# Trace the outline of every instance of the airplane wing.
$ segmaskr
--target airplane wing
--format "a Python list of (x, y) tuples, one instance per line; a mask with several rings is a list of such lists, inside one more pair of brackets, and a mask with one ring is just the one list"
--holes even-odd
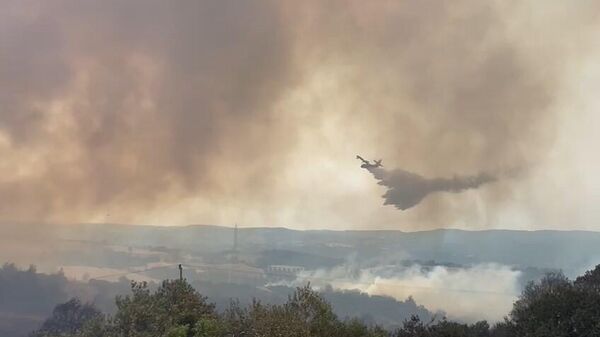
[(369, 162), (363, 158), (359, 155), (357, 155), (356, 158), (361, 160), (362, 162), (367, 163)]

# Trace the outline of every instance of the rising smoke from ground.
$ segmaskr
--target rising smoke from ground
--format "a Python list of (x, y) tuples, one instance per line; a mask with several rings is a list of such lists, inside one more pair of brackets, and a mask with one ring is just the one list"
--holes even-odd
[[(366, 2), (362, 1), (182, 1), (0, 0), (0, 155), (0, 220), (44, 221), (146, 221), (154, 215), (168, 223), (180, 218), (185, 222), (210, 222), (297, 226), (356, 225), (364, 190), (353, 189), (344, 173), (353, 169), (340, 163), (353, 152), (375, 148), (388, 162), (427, 176), (465, 175), (471, 170), (486, 172), (508, 167), (526, 167), (541, 160), (551, 147), (558, 121), (554, 104), (564, 93), (561, 80), (571, 58), (576, 61), (595, 11), (592, 3), (564, 8), (542, 2), (531, 4), (461, 0), (448, 5), (433, 1)], [(505, 182), (485, 196), (489, 208), (508, 198), (513, 186)], [(450, 207), (442, 202), (429, 205), (427, 216), (436, 219)], [(373, 214), (366, 212), (363, 220), (373, 220)]]
[(456, 176), (452, 178), (435, 178), (431, 179), (425, 178), (417, 174), (400, 169), (388, 170), (379, 167), (368, 169), (379, 182), (379, 184), (389, 188), (383, 196), (385, 205), (393, 205), (398, 209), (404, 210), (416, 206), (429, 194), (437, 192), (447, 192), (458, 193), (468, 189), (475, 189), (484, 184), (491, 182), (495, 180), (493, 176), (484, 173), (474, 176), (466, 176), (462, 177)]
[(513, 303), (520, 292), (519, 277), (521, 273), (507, 266), (495, 264), (481, 264), (470, 267), (460, 268), (452, 268), (440, 266), (426, 268), (418, 265), (402, 269), (396, 269), (391, 266), (382, 266), (373, 268), (359, 269), (349, 266), (343, 266), (330, 269), (303, 272), (291, 285), (302, 285), (308, 280), (317, 288), (330, 285), (335, 289), (358, 290), (373, 295), (386, 295), (401, 301), (405, 300), (409, 297), (413, 297), (417, 304), (423, 305), (430, 310), (440, 310), (449, 314), (448, 318), (472, 322), (483, 320), (494, 322), (500, 321), (510, 312)]

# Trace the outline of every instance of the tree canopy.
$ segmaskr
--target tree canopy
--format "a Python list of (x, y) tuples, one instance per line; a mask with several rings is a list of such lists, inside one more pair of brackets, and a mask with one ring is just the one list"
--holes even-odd
[(317, 292), (308, 285), (297, 289), (284, 304), (265, 304), (255, 300), (251, 305), (244, 307), (234, 301), (226, 311), (219, 312), (185, 280), (164, 281), (155, 291), (151, 291), (146, 283), (131, 282), (131, 295), (116, 297), (117, 312), (111, 316), (106, 316), (89, 304), (73, 299), (56, 307), (51, 317), (30, 337), (242, 337), (466, 337), (585, 337), (600, 336), (600, 265), (572, 281), (560, 273), (548, 274), (538, 282), (528, 284), (504, 321), (491, 326), (485, 321), (470, 324), (448, 321), (445, 317), (424, 321), (415, 315), (394, 331), (388, 331), (356, 319), (341, 319), (336, 316), (331, 305)]

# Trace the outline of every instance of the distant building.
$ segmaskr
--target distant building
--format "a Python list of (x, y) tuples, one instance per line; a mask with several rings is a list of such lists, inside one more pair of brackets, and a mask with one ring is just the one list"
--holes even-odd
[(305, 270), (305, 268), (300, 266), (286, 265), (269, 265), (266, 272), (275, 276), (295, 276)]
[(201, 280), (218, 283), (248, 284), (257, 285), (263, 285), (265, 278), (265, 272), (261, 269), (257, 268), (240, 263), (231, 263), (227, 264), (215, 264), (213, 265), (207, 264), (196, 269), (197, 276)]

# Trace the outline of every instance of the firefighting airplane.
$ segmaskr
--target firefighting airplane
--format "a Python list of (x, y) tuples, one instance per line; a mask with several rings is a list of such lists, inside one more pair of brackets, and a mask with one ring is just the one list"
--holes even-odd
[(361, 168), (369, 169), (374, 168), (383, 167), (382, 163), (382, 159), (378, 160), (374, 160), (374, 163), (369, 162), (371, 161), (366, 160), (359, 155), (358, 155), (355, 157), (363, 162), (363, 164), (361, 164)]

